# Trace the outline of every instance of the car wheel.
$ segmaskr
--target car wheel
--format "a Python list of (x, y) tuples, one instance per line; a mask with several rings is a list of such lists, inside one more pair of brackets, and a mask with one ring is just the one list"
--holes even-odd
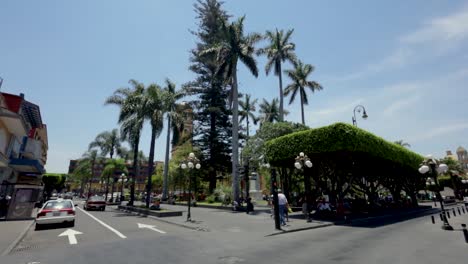
[(35, 228), (36, 232), (38, 230), (41, 230), (42, 226), (41, 225), (36, 223)]
[(68, 223), (69, 228), (70, 227), (74, 227), (75, 225), (75, 220), (74, 220)]
[(105, 211), (105, 207), (103, 207), (102, 206), (101, 211)]

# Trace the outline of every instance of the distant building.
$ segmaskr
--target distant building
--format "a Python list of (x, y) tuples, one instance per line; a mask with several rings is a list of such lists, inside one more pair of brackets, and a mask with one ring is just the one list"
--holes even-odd
[(455, 161), (458, 161), (458, 159), (457, 155), (454, 155), (451, 150), (447, 150), (446, 152), (446, 156), (444, 157), (449, 158)]
[(466, 171), (468, 170), (468, 153), (466, 149), (460, 146), (459, 146), (456, 151), (458, 160), (459, 161), (462, 168)]

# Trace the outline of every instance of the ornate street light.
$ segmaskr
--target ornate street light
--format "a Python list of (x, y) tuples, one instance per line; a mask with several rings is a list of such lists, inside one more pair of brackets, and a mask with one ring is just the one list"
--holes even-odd
[(194, 153), (193, 152), (188, 155), (188, 156), (186, 160), (181, 163), (180, 168), (184, 170), (187, 169), (189, 170), (189, 193), (188, 204), (187, 221), (191, 221), (191, 189), (192, 173), (193, 169), (195, 169), (199, 170), (201, 167), (200, 160), (196, 157)]
[(305, 190), (306, 201), (307, 207), (307, 222), (311, 222), (312, 220), (310, 213), (311, 206), (311, 202), (310, 185), (310, 181), (309, 174), (306, 173), (305, 169), (307, 168), (311, 168), (313, 165), (308, 156), (303, 153), (305, 152), (300, 152), (298, 156), (295, 159), (295, 161), (294, 165), (296, 169), (301, 170), (303, 171)]
[(352, 121), (354, 126), (357, 126), (356, 112), (361, 113), (361, 111), (363, 112), (362, 117), (364, 120), (367, 119), (368, 116), (364, 107), (365, 106), (359, 105), (358, 105), (354, 108), (353, 113)]
[(435, 187), (436, 191), (436, 195), (439, 200), (442, 212), (443, 217), (443, 224), (442, 229), (447, 230), (453, 230), (453, 228), (448, 222), (444, 206), (442, 197), (440, 193), (440, 186), (437, 179), (438, 174), (445, 173), (448, 169), (448, 165), (440, 163), (431, 156), (433, 155), (428, 155), (421, 165), (418, 171), (422, 174), (430, 173), (426, 181), (426, 185), (431, 185)]

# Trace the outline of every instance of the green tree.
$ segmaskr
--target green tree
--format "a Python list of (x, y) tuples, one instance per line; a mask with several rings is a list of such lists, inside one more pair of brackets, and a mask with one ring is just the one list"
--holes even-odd
[(240, 118), (239, 122), (246, 120), (246, 127), (247, 131), (246, 135), (248, 140), (249, 136), (249, 127), (250, 119), (252, 120), (254, 124), (257, 124), (257, 118), (255, 115), (257, 99), (251, 100), (251, 96), (250, 94), (246, 94), (245, 96), (245, 100), (241, 100), (240, 99), (239, 104), (241, 108), (241, 111), (239, 112)]
[(88, 194), (91, 190), (91, 183), (95, 174), (95, 170), (96, 164), (102, 161), (102, 157), (98, 154), (97, 150), (89, 150), (83, 154), (81, 159), (79, 161), (73, 172), (74, 175), (81, 180), (81, 188), (80, 192), (82, 194), (85, 187), (86, 183), (89, 183)]
[(110, 131), (106, 131), (102, 132), (96, 136), (95, 140), (89, 144), (89, 148), (90, 150), (94, 148), (99, 148), (102, 156), (106, 156), (108, 153), (111, 159), (112, 159), (114, 155), (114, 153), (116, 153), (120, 156), (123, 154), (120, 137), (119, 133), (117, 129), (114, 129)]
[(265, 37), (269, 42), (267, 46), (258, 50), (257, 54), (262, 55), (266, 55), (268, 60), (265, 69), (267, 76), (274, 66), (274, 73), (279, 79), (279, 92), (280, 96), (279, 105), (279, 121), (284, 121), (283, 91), (282, 76), (282, 63), (286, 61), (290, 62), (296, 66), (297, 58), (294, 52), (295, 48), (295, 44), (290, 41), (291, 36), (294, 30), (292, 29), (285, 32), (281, 30), (276, 29), (275, 31), (266, 31)]
[[(128, 171), (126, 167), (125, 161), (122, 159), (108, 159), (102, 173), (102, 177), (103, 177), (107, 178), (107, 182), (108, 184), (112, 177), (112, 181), (114, 184), (115, 180), (114, 179), (117, 173), (123, 173), (128, 174)], [(112, 190), (111, 197), (111, 202), (113, 199), (113, 192)], [(108, 189), (106, 189), (106, 200), (108, 193)]]
[[(176, 85), (168, 79), (166, 79), (166, 85), (164, 88), (164, 97), (165, 95), (164, 104), (164, 112), (166, 113), (167, 125), (167, 136), (166, 145), (165, 160), (163, 180), (163, 199), (166, 199), (168, 194), (168, 181), (169, 159), (169, 155), (171, 128), (173, 128), (173, 123), (172, 125), (171, 120), (175, 120), (180, 121), (180, 114), (178, 111), (178, 106), (177, 101), (181, 99), (184, 95), (184, 91), (176, 91)], [(148, 195), (147, 204), (149, 201), (149, 197)]]
[(132, 147), (133, 153), (133, 168), (134, 174), (132, 175), (132, 180), (129, 205), (133, 205), (135, 197), (135, 189), (136, 175), (139, 175), (139, 169), (138, 156), (140, 139), (145, 117), (145, 86), (133, 79), (128, 82), (132, 88), (121, 88), (116, 90), (111, 96), (106, 99), (105, 104), (114, 104), (120, 107), (119, 117), (118, 121), (121, 126), (121, 137), (129, 142)]
[(397, 140), (399, 141), (395, 141), (394, 143), (401, 146), (410, 148), (411, 146), (409, 143), (405, 142), (402, 140)]
[(42, 176), (42, 181), (44, 184), (44, 191), (45, 195), (44, 200), (48, 200), (54, 190), (58, 191), (62, 190), (65, 186), (65, 181), (68, 175), (64, 174), (47, 173)]
[(306, 88), (308, 88), (313, 92), (317, 91), (322, 90), (322, 86), (318, 83), (314, 81), (309, 81), (309, 75), (313, 72), (314, 68), (311, 64), (304, 64), (299, 60), (297, 64), (293, 70), (285, 70), (288, 76), (293, 82), (286, 87), (284, 94), (286, 96), (291, 95), (290, 99), (289, 104), (293, 103), (298, 92), (299, 92), (300, 96), (301, 110), (302, 124), (306, 125), (305, 124), (304, 111), (304, 105), (308, 105), (308, 99), (306, 91)]
[[(229, 117), (230, 113), (225, 100), (229, 95), (224, 78), (218, 72), (219, 64), (216, 53), (203, 54), (203, 51), (219, 43), (223, 40), (223, 36), (222, 25), (227, 21), (229, 16), (222, 8), (222, 3), (215, 0), (199, 0), (194, 6), (198, 23), (198, 29), (192, 32), (197, 40), (195, 48), (191, 50), (190, 64), (190, 70), (196, 74), (196, 78), (191, 82), (185, 85), (185, 89), (196, 97), (190, 104), (192, 108), (195, 119), (193, 133), (193, 144), (199, 149), (202, 154), (201, 159), (204, 160), (204, 168), (208, 170), (209, 192), (212, 193), (216, 187), (217, 181), (217, 175), (226, 173), (230, 167), (230, 156), (231, 124)], [(178, 184), (182, 183), (182, 174), (176, 169), (172, 174), (174, 182)]]
[[(265, 122), (269, 122), (271, 123), (280, 121), (280, 117), (278, 105), (278, 100), (279, 99), (275, 98), (270, 102), (272, 103), (268, 102), (265, 98), (263, 101), (259, 106), (259, 111), (260, 115), (259, 118), (260, 122), (260, 126), (262, 126)], [(284, 112), (285, 116), (289, 113), (286, 109)]]
[(254, 44), (260, 40), (261, 36), (255, 33), (247, 34), (244, 33), (244, 25), (245, 15), (237, 20), (231, 23), (224, 22), (221, 27), (223, 36), (222, 41), (203, 51), (202, 54), (206, 54), (213, 53), (217, 54), (218, 68), (218, 73), (222, 74), (230, 85), (230, 89), (229, 102), (232, 108), (232, 173), (233, 195), (236, 200), (239, 196), (240, 192), (238, 182), (239, 142), (239, 122), (238, 109), (239, 105), (238, 100), (238, 86), (237, 73), (239, 61), (243, 63), (252, 74), (257, 78), (258, 72), (257, 64), (253, 55), (255, 50)]

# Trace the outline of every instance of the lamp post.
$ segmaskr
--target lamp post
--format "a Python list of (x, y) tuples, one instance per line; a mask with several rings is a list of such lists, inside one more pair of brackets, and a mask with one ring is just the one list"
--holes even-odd
[(127, 175), (126, 177), (125, 173), (122, 173), (120, 177), (119, 178), (119, 182), (121, 182), (121, 191), (120, 202), (121, 204), (124, 199), (124, 195), (123, 193), (124, 189), (124, 184), (127, 180)]
[(189, 190), (188, 207), (187, 218), (187, 222), (191, 221), (191, 190), (192, 172), (194, 168), (198, 170), (202, 167), (198, 158), (196, 158), (194, 153), (190, 153), (186, 160), (181, 163), (180, 168), (184, 170), (187, 169), (189, 170)]
[(359, 105), (358, 105), (354, 108), (353, 113), (352, 121), (354, 126), (357, 126), (356, 112), (361, 113), (361, 111), (363, 112), (362, 117), (364, 120), (367, 119), (368, 116), (364, 107), (365, 106)]
[(430, 155), (428, 155), (419, 168), (419, 173), (424, 174), (429, 173), (429, 177), (426, 182), (427, 185), (433, 185), (436, 190), (436, 195), (440, 203), (441, 208), (443, 217), (443, 224), (442, 229), (447, 230), (453, 230), (453, 228), (448, 222), (444, 206), (442, 197), (440, 193), (440, 186), (437, 177), (439, 173), (443, 173), (448, 170), (448, 166), (445, 164), (440, 164)]
[(301, 170), (302, 170), (304, 178), (305, 194), (307, 209), (307, 222), (311, 222), (312, 221), (310, 213), (311, 199), (310, 187), (311, 187), (310, 181), (309, 174), (306, 173), (306, 168), (311, 168), (313, 165), (308, 156), (303, 153), (305, 152), (300, 152), (298, 156), (295, 159), (295, 161), (294, 165), (296, 169)]

